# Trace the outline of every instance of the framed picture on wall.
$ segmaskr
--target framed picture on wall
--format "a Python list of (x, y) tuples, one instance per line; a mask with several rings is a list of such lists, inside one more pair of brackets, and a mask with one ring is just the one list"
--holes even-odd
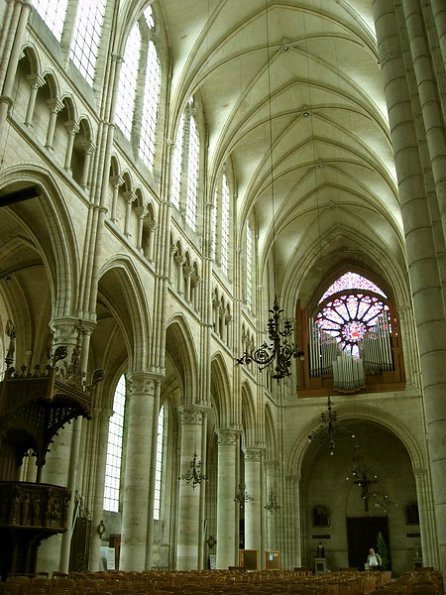
[(318, 505), (313, 507), (312, 512), (312, 522), (313, 526), (318, 527), (329, 527), (330, 523), (330, 518), (329, 511), (328, 507), (322, 505)]

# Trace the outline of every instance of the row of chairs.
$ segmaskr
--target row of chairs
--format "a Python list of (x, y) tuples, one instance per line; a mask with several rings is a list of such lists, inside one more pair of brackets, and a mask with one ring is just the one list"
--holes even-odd
[[(110, 572), (54, 573), (52, 578), (11, 577), (8, 581), (0, 584), (0, 595), (78, 595), (83, 592), (92, 595), (124, 594), (141, 595), (362, 595), (374, 593), (385, 595), (385, 589), (397, 585), (401, 586), (403, 582), (391, 581), (391, 572), (361, 572), (349, 570), (329, 573), (324, 575), (315, 576), (307, 572), (282, 570), (249, 572), (235, 570), (185, 571)], [(393, 595), (400, 592), (406, 595), (413, 595), (410, 591), (393, 591)], [(410, 582), (406, 580), (406, 588)], [(416, 580), (413, 576), (411, 583)]]
[(430, 567), (424, 567), (414, 571), (406, 572), (403, 575), (375, 591), (376, 595), (394, 595), (398, 594), (403, 595), (444, 595), (444, 587), (442, 572), (437, 571)]

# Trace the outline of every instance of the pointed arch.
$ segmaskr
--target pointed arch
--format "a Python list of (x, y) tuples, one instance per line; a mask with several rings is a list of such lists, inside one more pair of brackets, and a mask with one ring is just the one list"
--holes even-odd
[(195, 344), (191, 331), (183, 315), (180, 314), (168, 321), (166, 327), (166, 375), (169, 376), (167, 357), (168, 357), (172, 368), (171, 372), (176, 374), (182, 394), (181, 396), (183, 406), (197, 403), (198, 389), (198, 378), (197, 363), (198, 359), (196, 351)]
[(219, 352), (213, 355), (211, 362), (211, 397), (214, 405), (216, 417), (216, 427), (219, 429), (230, 427), (230, 388), (229, 375), (225, 360), (222, 354)]
[(117, 255), (105, 263), (99, 272), (98, 295), (98, 303), (105, 319), (107, 310), (121, 330), (122, 337), (125, 342), (125, 348), (129, 363), (129, 369), (133, 371), (147, 370), (150, 362), (150, 309), (143, 283), (135, 266), (129, 256)]

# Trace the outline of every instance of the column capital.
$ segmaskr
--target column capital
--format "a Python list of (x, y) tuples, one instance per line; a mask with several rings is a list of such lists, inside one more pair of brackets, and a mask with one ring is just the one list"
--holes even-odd
[(203, 408), (199, 406), (195, 405), (182, 405), (178, 407), (179, 420), (182, 424), (195, 425), (201, 425), (203, 417)]
[(218, 429), (217, 432), (217, 439), (218, 445), (233, 446), (237, 445), (238, 443), (241, 432), (239, 430), (229, 429)]
[(126, 374), (127, 388), (129, 393), (129, 397), (135, 394), (141, 394), (150, 396), (155, 397), (157, 384), (160, 382), (158, 378), (151, 374), (147, 372), (141, 372), (136, 371)]
[(46, 82), (44, 78), (39, 74), (37, 74), (33, 73), (26, 76), (26, 78), (33, 88), (38, 89), (43, 86)]
[(267, 471), (275, 471), (279, 469), (279, 461), (277, 460), (268, 459), (270, 460), (265, 460), (264, 464)]
[(245, 461), (260, 462), (262, 462), (264, 457), (265, 449), (262, 447), (246, 447), (243, 449), (245, 460)]
[(65, 107), (64, 103), (58, 98), (57, 97), (53, 97), (47, 100), (46, 99), (46, 103), (51, 111), (51, 112), (56, 114), (60, 111)]

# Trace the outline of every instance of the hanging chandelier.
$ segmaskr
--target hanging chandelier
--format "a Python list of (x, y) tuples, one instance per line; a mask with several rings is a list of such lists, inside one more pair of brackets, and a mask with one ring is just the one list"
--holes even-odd
[[(273, 307), (269, 311), (271, 316), (268, 320), (267, 328), (268, 338), (260, 347), (244, 352), (242, 356), (236, 359), (236, 364), (247, 364), (256, 363), (261, 371), (271, 365), (272, 378), (278, 381), (291, 375), (290, 369), (293, 357), (303, 359), (304, 353), (296, 347), (292, 341), (288, 339), (295, 330), (288, 320), (281, 321), (282, 310), (279, 305), (278, 297), (276, 293)], [(272, 251), (272, 270), (274, 278), (274, 283), (276, 287), (276, 273), (277, 269), (275, 253), (276, 249), (276, 228), (274, 162), (273, 124), (270, 45), (269, 0), (265, 0), (266, 31), (265, 31), (267, 55), (266, 72), (268, 83), (269, 135), (269, 148), (267, 152), (270, 162), (271, 200), (271, 219), (273, 244)]]
[(355, 438), (355, 434), (351, 430), (344, 426), (337, 423), (337, 413), (332, 408), (330, 396), (328, 396), (327, 407), (327, 412), (321, 412), (320, 419), (321, 423), (318, 429), (314, 432), (308, 435), (308, 441), (310, 442), (316, 439), (322, 442), (328, 442), (328, 448), (330, 456), (334, 455), (336, 447), (336, 439), (348, 437)]
[(249, 501), (253, 502), (255, 499), (247, 493), (246, 488), (246, 484), (242, 482), (239, 483), (238, 491), (234, 499), (234, 502), (238, 502), (241, 507), (243, 507), (244, 503)]
[(352, 483), (360, 488), (361, 492), (360, 497), (364, 500), (365, 512), (369, 511), (370, 500), (374, 508), (386, 510), (392, 503), (387, 493), (382, 487), (378, 490), (375, 486), (379, 483), (379, 477), (377, 471), (365, 463), (364, 457), (360, 451), (359, 445), (357, 445), (351, 468), (346, 476), (346, 481), (352, 481)]
[(263, 507), (269, 512), (273, 512), (277, 510), (284, 508), (278, 504), (276, 496), (275, 496), (272, 491), (269, 496), (266, 505)]
[(281, 315), (283, 311), (279, 306), (277, 297), (276, 296), (273, 308), (268, 311), (273, 315), (269, 318), (267, 326), (269, 342), (265, 342), (258, 348), (244, 353), (240, 358), (236, 358), (236, 364), (249, 364), (253, 362), (258, 364), (260, 372), (272, 364), (274, 371), (271, 378), (278, 380), (291, 375), (290, 369), (292, 358), (304, 359), (304, 353), (297, 348), (294, 344), (287, 339), (294, 331), (290, 321), (286, 320), (282, 323), (281, 320)]
[(192, 459), (189, 465), (189, 470), (182, 475), (178, 477), (178, 480), (183, 480), (194, 489), (203, 482), (208, 480), (207, 476), (201, 472), (201, 461), (197, 461), (198, 456), (196, 452), (194, 452)]

